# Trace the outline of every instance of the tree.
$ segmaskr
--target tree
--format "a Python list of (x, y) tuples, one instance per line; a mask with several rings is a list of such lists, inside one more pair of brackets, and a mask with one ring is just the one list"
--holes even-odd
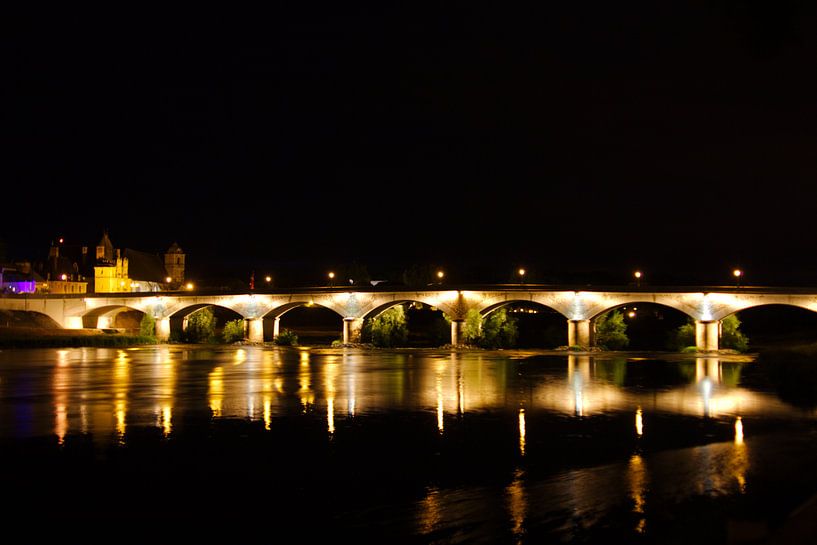
[(483, 317), (477, 309), (471, 309), (467, 312), (463, 330), (463, 334), (462, 343), (470, 345), (479, 345), (480, 341)]
[(407, 341), (408, 335), (408, 328), (405, 310), (403, 306), (399, 305), (388, 309), (371, 320), (370, 330), (372, 343), (376, 346), (383, 347), (391, 347), (403, 345)]
[(681, 351), (688, 347), (696, 345), (696, 341), (695, 326), (692, 320), (676, 329), (673, 333), (667, 346), (672, 350)]
[(188, 325), (184, 335), (187, 342), (210, 342), (213, 338), (216, 324), (216, 320), (210, 307), (206, 307), (196, 311), (188, 317)]
[(510, 316), (505, 308), (501, 308), (492, 312), (483, 319), (479, 341), (479, 345), (486, 348), (510, 348), (515, 346), (518, 336), (518, 329), (516, 320)]
[(244, 320), (240, 319), (236, 319), (227, 322), (224, 327), (222, 334), (225, 343), (229, 343), (242, 340), (244, 339)]
[(739, 329), (741, 323), (736, 314), (733, 314), (722, 319), (721, 324), (720, 348), (731, 349), (743, 352), (747, 350), (748, 346), (748, 338)]
[(613, 310), (598, 317), (595, 322), (595, 333), (596, 345), (607, 350), (620, 350), (626, 348), (629, 344), (629, 339), (626, 334), (627, 325), (624, 321), (624, 316), (619, 310)]
[(155, 337), (155, 320), (153, 316), (149, 313), (145, 313), (142, 318), (140, 322), (140, 336), (145, 337)]

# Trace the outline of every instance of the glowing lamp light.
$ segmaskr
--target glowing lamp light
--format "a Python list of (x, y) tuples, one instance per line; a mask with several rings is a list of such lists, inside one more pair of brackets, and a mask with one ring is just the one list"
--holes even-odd
[(60, 277), (62, 281), (66, 281), (67, 280), (67, 276), (66, 274), (62, 274)]
[(438, 270), (436, 274), (437, 278), (441, 280), (443, 279), (445, 275), (443, 271), (442, 270)]
[(636, 312), (632, 311), (628, 312), (628, 317), (630, 318), (634, 318), (636, 316)]
[(194, 285), (192, 282), (188, 282), (185, 287), (188, 290), (192, 290), (194, 289)]
[(62, 244), (64, 243), (64, 238), (62, 237), (59, 238), (59, 243)]
[(642, 276), (642, 272), (640, 271), (636, 271), (634, 272), (634, 276), (636, 279), (640, 279)]
[(328, 274), (328, 277), (330, 280), (335, 278), (335, 273), (330, 271)]
[(739, 278), (743, 275), (743, 271), (739, 269), (734, 269), (732, 273), (735, 278)]
[(526, 271), (524, 268), (520, 268), (518, 271), (519, 276), (524, 277), (526, 273)]
[(266, 277), (265, 275), (265, 280), (267, 283), (271, 282), (272, 279), (271, 276), (267, 275)]
[(166, 283), (171, 283), (172, 281), (172, 277), (168, 276), (165, 279)]

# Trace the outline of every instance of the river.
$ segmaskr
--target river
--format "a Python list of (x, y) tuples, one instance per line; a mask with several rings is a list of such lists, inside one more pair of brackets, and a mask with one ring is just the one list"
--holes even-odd
[(752, 362), (687, 356), (575, 355), (514, 351), (380, 350), (169, 345), (118, 350), (101, 348), (0, 350), (0, 483), (11, 502), (4, 510), (4, 520), (27, 530), (89, 532), (111, 528), (135, 540), (178, 534), (182, 540), (226, 543), (323, 542), (327, 539), (393, 543), (687, 543), (739, 543), (773, 536), (787, 526), (787, 516), (817, 491), (817, 412), (788, 404), (773, 391), (742, 386), (741, 375)]

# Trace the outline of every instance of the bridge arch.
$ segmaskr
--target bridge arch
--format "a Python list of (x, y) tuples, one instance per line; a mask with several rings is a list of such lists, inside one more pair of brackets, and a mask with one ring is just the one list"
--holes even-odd
[(698, 319), (696, 315), (695, 309), (687, 304), (680, 304), (672, 300), (663, 300), (659, 298), (641, 297), (636, 297), (631, 296), (617, 300), (607, 300), (604, 305), (598, 305), (593, 307), (588, 318), (592, 321), (596, 320), (600, 316), (613, 310), (627, 306), (652, 305), (668, 308), (677, 311), (694, 320)]
[(567, 318), (559, 309), (538, 300), (521, 298), (509, 298), (492, 304), (483, 308), (479, 311), (483, 319), (487, 319), (496, 311), (505, 308), (515, 320), (517, 333), (516, 348), (554, 348), (566, 345), (567, 341)]
[[(366, 322), (370, 323), (386, 311), (399, 306), (405, 306), (408, 325), (406, 346), (423, 347), (436, 347), (449, 343), (451, 336), (452, 309), (438, 305), (438, 299), (419, 297), (407, 297), (398, 299), (394, 298), (374, 306), (359, 320), (361, 328), (366, 329)], [(369, 338), (363, 338), (364, 341), (369, 342)]]
[[(263, 321), (262, 328), (263, 340), (274, 340), (284, 328), (290, 330), (297, 334), (301, 344), (306, 338), (306, 343), (312, 342), (321, 343), (338, 338), (342, 333), (344, 315), (336, 306), (322, 302), (305, 301), (293, 301), (275, 307), (269, 310), (259, 318)], [(314, 314), (305, 320), (304, 315), (308, 313), (307, 309), (315, 310)], [(282, 321), (287, 315), (287, 323)], [(330, 327), (335, 329), (330, 332)]]
[[(104, 329), (116, 327), (116, 320), (121, 314), (129, 312), (137, 312), (142, 315), (146, 314), (146, 309), (127, 304), (109, 304), (101, 306), (96, 306), (87, 310), (81, 316), (83, 328), (95, 328)], [(134, 328), (132, 323), (130, 329)]]
[(677, 333), (680, 327), (695, 321), (693, 316), (674, 306), (652, 301), (624, 303), (611, 307), (595, 315), (591, 318), (594, 345), (606, 346), (610, 349), (623, 349), (625, 346), (614, 346), (614, 339), (609, 340), (610, 344), (605, 343), (601, 337), (602, 333), (598, 328), (599, 318), (605, 314), (618, 310), (622, 311), (622, 318), (627, 327), (626, 334), (629, 341), (625, 348), (632, 350), (659, 350), (676, 349)]

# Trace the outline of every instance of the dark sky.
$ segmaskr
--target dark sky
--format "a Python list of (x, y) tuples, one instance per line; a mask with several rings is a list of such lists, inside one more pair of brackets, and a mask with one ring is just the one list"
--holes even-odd
[(367, 265), (376, 278), (413, 263), (442, 265), (460, 280), (503, 280), (520, 263), (542, 278), (626, 282), (634, 266), (663, 281), (725, 282), (733, 264), (747, 268), (747, 282), (817, 284), (817, 13), (813, 2), (716, 1), (638, 5), (542, 2), (537, 9), (447, 3), (431, 8), (360, 7), (303, 2), (261, 13), (234, 10), (37, 12), (3, 17), (2, 32), (3, 225), (0, 234), (12, 257), (42, 258), (55, 235), (94, 244), (106, 227), (116, 245), (158, 252), (178, 240), (196, 274), (248, 276), (250, 270), (290, 270), (320, 278), (327, 268), (354, 261)]

